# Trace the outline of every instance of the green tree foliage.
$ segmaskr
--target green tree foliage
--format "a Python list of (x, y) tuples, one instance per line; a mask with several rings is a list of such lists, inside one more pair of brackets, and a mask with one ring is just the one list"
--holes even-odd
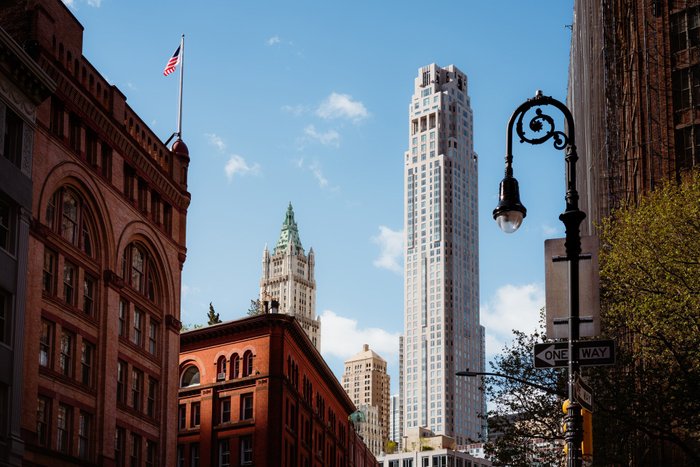
[[(595, 393), (599, 415), (594, 418), (596, 443), (600, 449), (594, 447), (594, 457), (608, 463), (619, 463), (627, 465), (700, 465), (700, 326), (700, 171), (688, 175), (682, 184), (668, 184), (656, 190), (634, 207), (621, 209), (601, 227), (601, 294), (604, 332), (618, 343), (618, 365), (610, 370), (594, 369)], [(617, 447), (607, 446), (604, 440), (615, 435)]]
[(260, 299), (251, 299), (249, 308), (247, 312), (248, 317), (249, 316), (255, 316), (262, 313), (263, 312), (261, 304)]
[[(485, 447), (486, 453), (493, 458), (494, 465), (523, 466), (539, 465), (554, 466), (559, 465), (563, 457), (561, 443), (563, 436), (561, 425), (563, 417), (561, 407), (566, 391), (566, 372), (562, 369), (535, 369), (533, 365), (533, 348), (536, 343), (546, 342), (546, 337), (541, 331), (530, 334), (513, 330), (515, 338), (491, 363), (494, 372), (507, 375), (537, 385), (551, 389), (550, 394), (519, 381), (497, 377), (487, 377), (484, 381), (484, 388), (494, 408), (488, 412), (489, 441)], [(549, 444), (551, 449), (544, 449), (539, 446)]]
[(215, 310), (213, 306), (212, 302), (210, 302), (208, 314), (208, 325), (210, 325), (217, 324), (222, 322), (219, 315)]

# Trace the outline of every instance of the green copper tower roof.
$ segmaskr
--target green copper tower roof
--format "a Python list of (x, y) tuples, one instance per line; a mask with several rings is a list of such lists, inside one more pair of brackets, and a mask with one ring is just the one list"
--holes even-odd
[(299, 235), (297, 225), (294, 219), (294, 210), (290, 201), (281, 230), (280, 236), (274, 249), (273, 254), (277, 252), (286, 250), (289, 246), (291, 244), (295, 253), (299, 251), (304, 252)]

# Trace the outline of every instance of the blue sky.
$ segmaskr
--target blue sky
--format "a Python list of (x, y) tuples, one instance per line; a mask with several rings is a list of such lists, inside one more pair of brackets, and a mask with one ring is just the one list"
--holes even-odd
[(501, 234), (491, 216), (503, 170), (506, 122), (515, 108), (538, 90), (564, 101), (566, 94), (573, 0), (388, 2), (359, 0), (351, 2), (306, 1), (199, 1), (73, 0), (67, 3), (84, 28), (84, 55), (112, 83), (124, 91), (129, 103), (164, 141), (177, 127), (178, 73), (164, 78), (162, 69), (185, 33), (183, 136), (191, 155), (189, 187), (193, 199), (188, 212), (187, 257), (183, 272), (182, 319), (186, 324), (204, 323), (210, 301), (224, 320), (241, 318), (258, 292), (263, 248), (276, 242), (288, 202), (292, 202), (304, 247), (316, 251), (317, 311), (322, 320), (322, 354), (338, 376), (344, 360), (368, 344), (387, 359), (394, 392), (398, 387), (398, 337), (403, 327), (403, 286), (401, 248), (403, 213), (403, 154), (408, 145), (408, 108), (418, 67), (434, 62), (442, 66), (454, 64), (467, 74), (474, 119), (475, 149), (479, 156), (480, 287), (482, 322), (487, 328), (487, 359), (496, 354), (513, 329), (534, 330), (544, 298), (543, 239), (564, 236), (558, 216), (564, 206), (564, 155), (549, 144), (537, 147), (514, 145), (515, 169), (528, 215), (521, 230), (512, 235)]

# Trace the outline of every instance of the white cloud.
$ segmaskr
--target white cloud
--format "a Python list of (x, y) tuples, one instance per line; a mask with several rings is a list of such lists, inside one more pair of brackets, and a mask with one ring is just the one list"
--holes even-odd
[(319, 187), (324, 188), (328, 187), (328, 179), (324, 175), (320, 166), (315, 160), (313, 163), (309, 165), (309, 169), (312, 173), (316, 179), (319, 184)]
[(307, 112), (308, 108), (307, 107), (300, 104), (292, 106), (293, 105), (282, 105), (281, 110), (287, 113), (289, 113), (295, 116), (300, 116)]
[(315, 113), (320, 117), (326, 119), (347, 118), (355, 122), (357, 122), (369, 116), (369, 113), (361, 101), (354, 101), (350, 95), (344, 94), (340, 94), (333, 92), (321, 103)]
[(392, 333), (380, 328), (359, 328), (357, 320), (341, 316), (330, 310), (324, 310), (321, 316), (321, 349), (323, 354), (346, 359), (361, 351), (363, 344), (369, 344), (370, 349), (374, 350), (387, 361), (398, 356), (400, 333)]
[(340, 135), (337, 131), (331, 129), (325, 132), (318, 132), (314, 125), (308, 125), (304, 130), (305, 135), (312, 139), (317, 141), (324, 145), (339, 147)]
[(280, 43), (281, 41), (279, 37), (280, 36), (275, 35), (275, 36), (270, 37), (266, 42), (268, 46), (272, 46)]
[(211, 133), (205, 133), (205, 135), (208, 139), (210, 144), (217, 148), (220, 152), (224, 152), (226, 149), (226, 145), (223, 140), (222, 138), (215, 134)]
[[(99, 8), (101, 5), (101, 1), (103, 0), (83, 0), (87, 5), (92, 7)], [(77, 9), (77, 3), (79, 3), (75, 0), (62, 0), (65, 5), (70, 8)]]
[(379, 235), (371, 238), (372, 242), (380, 246), (380, 253), (378, 258), (373, 263), (375, 267), (386, 269), (399, 274), (403, 274), (403, 267), (401, 262), (403, 251), (403, 231), (395, 231), (383, 225), (379, 227)]
[(560, 229), (556, 227), (552, 227), (551, 225), (547, 224), (543, 224), (542, 226), (542, 230), (543, 234), (547, 237), (551, 237), (555, 235), (560, 234), (561, 230)]
[(101, 5), (101, 0), (87, 0), (88, 5), (99, 8)]
[(233, 154), (230, 157), (224, 168), (227, 178), (231, 181), (236, 174), (246, 175), (247, 174), (257, 174), (260, 170), (260, 166), (256, 163), (252, 165), (248, 165), (248, 164), (242, 156)]
[(500, 287), (493, 296), (488, 298), (488, 301), (481, 305), (481, 323), (486, 329), (486, 348), (487, 362), (496, 354), (500, 352), (505, 344), (513, 340), (512, 330), (519, 330), (525, 332), (531, 332), (538, 329), (540, 310), (545, 305), (545, 298), (544, 285), (540, 283), (533, 283), (519, 286), (508, 284)]

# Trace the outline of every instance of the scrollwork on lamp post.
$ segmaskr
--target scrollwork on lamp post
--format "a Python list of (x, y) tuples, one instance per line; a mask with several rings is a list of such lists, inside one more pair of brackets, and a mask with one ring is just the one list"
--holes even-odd
[[(528, 211), (520, 201), (518, 181), (514, 178), (512, 164), (513, 160), (512, 143), (514, 126), (521, 143), (536, 145), (552, 140), (555, 149), (565, 151), (566, 173), (566, 208), (559, 218), (564, 224), (566, 232), (565, 247), (569, 273), (568, 362), (568, 396), (571, 403), (568, 408), (565, 438), (568, 448), (567, 467), (580, 467), (582, 463), (581, 443), (582, 437), (582, 426), (580, 405), (575, 402), (574, 389), (576, 378), (579, 372), (579, 363), (573, 347), (579, 338), (579, 262), (581, 255), (580, 225), (587, 215), (578, 208), (578, 193), (576, 189), (576, 164), (578, 157), (576, 153), (574, 123), (573, 116), (567, 107), (561, 102), (537, 91), (535, 97), (527, 100), (516, 109), (508, 122), (505, 163), (505, 176), (500, 184), (498, 205), (493, 212), (493, 217), (504, 232), (513, 233), (519, 228)], [(553, 106), (564, 115), (566, 122), (565, 131), (556, 130), (555, 119), (545, 112), (547, 106)], [(523, 122), (529, 111), (534, 107), (535, 111), (528, 124), (529, 132), (523, 128)]]

